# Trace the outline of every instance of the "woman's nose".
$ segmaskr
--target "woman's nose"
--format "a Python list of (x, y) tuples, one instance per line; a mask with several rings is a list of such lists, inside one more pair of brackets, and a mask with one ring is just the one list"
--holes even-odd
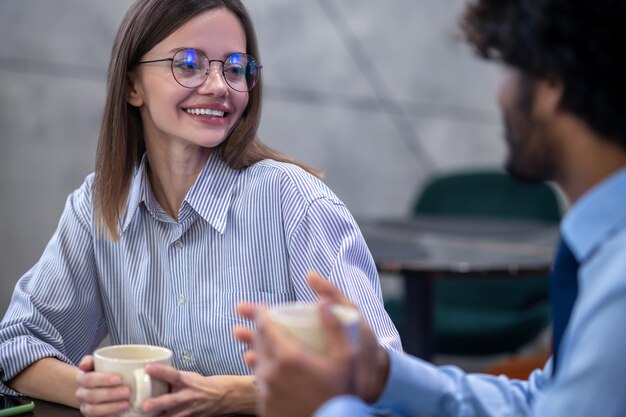
[(224, 94), (228, 87), (223, 74), (221, 62), (212, 62), (210, 66), (206, 69), (207, 73), (207, 77), (203, 84), (198, 87), (198, 92), (205, 94), (212, 94), (216, 95), (220, 94)]

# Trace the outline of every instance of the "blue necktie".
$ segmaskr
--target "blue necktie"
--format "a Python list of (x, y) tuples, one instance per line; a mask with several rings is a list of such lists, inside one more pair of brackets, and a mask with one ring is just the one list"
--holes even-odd
[(553, 377), (556, 375), (559, 355), (559, 349), (562, 337), (570, 318), (572, 309), (578, 293), (578, 281), (577, 276), (579, 264), (578, 262), (562, 238), (558, 249), (550, 279), (550, 287), (552, 308), (553, 326)]

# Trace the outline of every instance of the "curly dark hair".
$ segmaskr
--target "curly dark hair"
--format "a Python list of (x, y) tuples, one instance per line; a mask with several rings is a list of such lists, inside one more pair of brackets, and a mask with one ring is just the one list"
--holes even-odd
[(585, 121), (590, 128), (600, 135), (626, 149), (626, 46), (626, 0), (476, 0), (469, 4), (461, 20), (461, 26), (468, 41), (483, 58), (501, 61), (517, 69), (532, 79), (559, 79), (563, 84), (563, 95), (559, 106)]

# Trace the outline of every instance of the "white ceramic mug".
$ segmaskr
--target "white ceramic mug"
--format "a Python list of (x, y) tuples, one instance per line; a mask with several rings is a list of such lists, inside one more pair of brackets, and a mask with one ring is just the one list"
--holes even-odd
[(145, 371), (145, 366), (150, 363), (158, 363), (172, 366), (172, 352), (168, 349), (162, 347), (146, 345), (114, 345), (101, 348), (94, 352), (94, 367), (96, 372), (110, 373), (119, 375), (131, 391), (131, 406), (130, 410), (119, 415), (123, 417), (150, 417), (156, 415), (155, 413), (146, 413), (142, 411), (142, 405), (146, 399), (164, 394), (169, 391), (169, 385), (165, 382), (151, 377)]
[[(300, 342), (309, 348), (319, 353), (325, 353), (327, 350), (327, 342), (319, 315), (318, 306), (314, 304), (291, 303), (274, 306), (269, 312), (269, 316), (272, 321), (280, 326), (288, 333)], [(357, 341), (360, 316), (359, 312), (355, 308), (338, 305), (332, 305), (331, 310), (347, 330), (350, 339), (355, 345)]]

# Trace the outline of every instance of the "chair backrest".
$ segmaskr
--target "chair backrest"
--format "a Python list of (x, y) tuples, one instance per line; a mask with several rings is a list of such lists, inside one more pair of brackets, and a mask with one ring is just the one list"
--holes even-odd
[(526, 183), (515, 180), (505, 173), (497, 171), (469, 171), (451, 173), (439, 176), (430, 181), (420, 194), (414, 206), (414, 213), (505, 218), (524, 218), (557, 222), (562, 218), (562, 205), (558, 194), (553, 187), (545, 183)]
[[(525, 278), (499, 277), (474, 279), (445, 277), (435, 281), (436, 348), (438, 352), (460, 354), (482, 354), (509, 351), (513, 351), (536, 337), (549, 321), (548, 277)], [(414, 213), (419, 214), (503, 218), (522, 218), (557, 222), (561, 219), (563, 206), (556, 190), (548, 184), (525, 183), (514, 180), (504, 172), (495, 171), (471, 171), (450, 173), (436, 177), (425, 186), (414, 206)]]

